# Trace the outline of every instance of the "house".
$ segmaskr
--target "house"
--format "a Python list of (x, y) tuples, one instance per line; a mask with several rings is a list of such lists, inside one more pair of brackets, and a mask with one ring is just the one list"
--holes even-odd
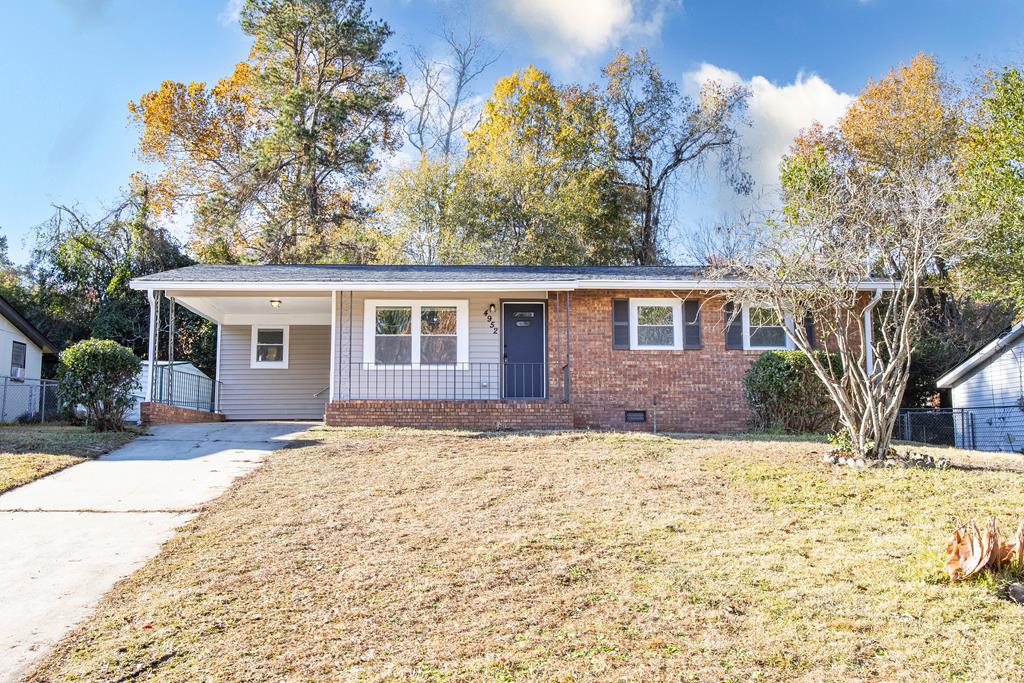
[[(208, 412), (215, 411), (215, 393), (213, 379), (189, 361), (157, 361), (157, 375), (152, 390), (153, 399), (168, 405)], [(134, 389), (135, 402), (124, 417), (127, 422), (141, 422), (141, 404), (145, 397), (145, 389), (150, 383), (150, 362), (143, 360), (138, 381)], [(167, 368), (172, 368), (174, 372), (169, 372)], [(175, 382), (172, 386), (172, 378)]]
[[(160, 296), (218, 323), (216, 378), (218, 414), (227, 419), (324, 419), (329, 425), (401, 425), (425, 427), (654, 429), (681, 431), (737, 431), (746, 427), (747, 411), (742, 395), (742, 375), (759, 352), (790, 346), (782, 323), (767, 309), (742, 310), (733, 315), (726, 294), (738, 281), (704, 279), (699, 268), (683, 266), (647, 267), (257, 265), (196, 265), (134, 279), (131, 287), (149, 292), (152, 332), (159, 324)], [(163, 405), (150, 394), (143, 408), (149, 421), (194, 419), (193, 415)], [(865, 291), (886, 288), (880, 282), (863, 284)]]
[[(7, 301), (0, 296), (0, 422), (10, 422), (27, 415), (33, 415), (48, 408), (47, 404), (54, 405), (55, 395), (46, 388), (47, 383), (41, 379), (43, 356), (57, 353), (56, 347), (33, 325), (27, 320)], [(46, 400), (42, 400), (45, 392)]]
[(951, 390), (954, 443), (959, 447), (998, 451), (1024, 451), (1024, 323), (1017, 323), (976, 353), (938, 379), (937, 387)]

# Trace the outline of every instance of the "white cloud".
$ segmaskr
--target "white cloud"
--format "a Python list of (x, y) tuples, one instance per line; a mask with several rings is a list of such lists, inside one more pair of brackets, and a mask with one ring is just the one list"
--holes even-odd
[(243, 8), (245, 0), (227, 0), (226, 4), (221, 12), (218, 16), (218, 21), (223, 25), (228, 26), (238, 22)]
[(617, 45), (625, 39), (637, 36), (651, 37), (660, 33), (667, 4), (679, 4), (671, 0), (490, 0), (493, 10), (527, 33), (535, 46), (554, 62), (568, 68), (579, 59)]
[[(747, 167), (755, 180), (754, 197), (758, 201), (773, 201), (778, 191), (778, 164), (799, 131), (817, 121), (827, 126), (836, 122), (852, 101), (852, 95), (838, 91), (818, 75), (798, 73), (793, 82), (779, 86), (761, 75), (745, 81), (738, 73), (705, 63), (698, 68), (684, 75), (684, 87), (690, 92), (696, 91), (703, 82), (713, 80), (746, 85), (751, 91), (748, 114), (751, 126), (742, 131), (742, 142), (749, 157)], [(711, 199), (712, 205), (705, 207), (705, 221), (749, 207), (754, 200), (739, 197), (723, 182), (716, 182), (705, 188), (705, 204)]]

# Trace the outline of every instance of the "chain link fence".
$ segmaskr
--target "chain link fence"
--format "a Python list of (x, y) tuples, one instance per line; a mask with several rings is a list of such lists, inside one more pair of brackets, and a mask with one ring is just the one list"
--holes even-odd
[(57, 393), (57, 382), (52, 380), (27, 379), (21, 380), (0, 376), (0, 422), (10, 423), (15, 422), (44, 422), (55, 421), (61, 418), (60, 404)]
[(966, 408), (910, 409), (902, 410), (896, 426), (895, 439), (937, 445), (943, 445), (975, 450), (1024, 452), (1024, 406), (1017, 404)]

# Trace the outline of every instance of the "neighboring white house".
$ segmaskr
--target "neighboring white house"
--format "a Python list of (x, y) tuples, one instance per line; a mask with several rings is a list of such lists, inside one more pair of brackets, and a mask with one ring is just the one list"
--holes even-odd
[(998, 451), (1024, 451), (1024, 323), (1018, 323), (938, 380), (937, 387), (951, 389), (954, 418), (955, 444), (959, 447)]
[[(215, 400), (213, 380), (190, 362), (176, 360), (173, 364), (173, 387), (171, 378), (172, 374), (166, 371), (168, 361), (157, 361), (158, 369), (156, 383), (153, 388), (153, 395), (162, 402), (177, 406), (212, 412)], [(124, 418), (129, 422), (138, 422), (140, 418), (140, 405), (144, 398), (149, 384), (150, 362), (143, 359), (139, 379), (134, 389), (136, 399), (134, 405)]]
[(43, 408), (41, 371), (43, 355), (58, 352), (51, 342), (4, 299), (0, 296), (0, 422), (14, 421), (27, 414), (34, 415)]

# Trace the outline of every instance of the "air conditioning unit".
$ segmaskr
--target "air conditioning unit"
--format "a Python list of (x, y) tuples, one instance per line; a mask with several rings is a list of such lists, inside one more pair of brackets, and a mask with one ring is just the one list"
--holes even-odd
[(25, 369), (20, 367), (12, 367), (10, 372), (10, 376), (12, 380), (19, 381), (24, 381), (25, 377)]

